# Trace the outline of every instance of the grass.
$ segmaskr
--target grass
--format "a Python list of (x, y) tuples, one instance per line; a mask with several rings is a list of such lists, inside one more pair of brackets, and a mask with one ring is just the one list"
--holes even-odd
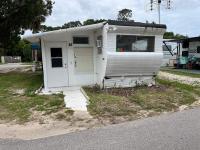
[(134, 114), (136, 113), (136, 109), (129, 109), (130, 103), (123, 97), (112, 95), (109, 94), (102, 91), (91, 88), (84, 88), (90, 99), (89, 102), (88, 108), (90, 113), (94, 115), (105, 116), (121, 116), (129, 114)]
[(43, 83), (42, 78), (42, 73), (23, 73), (11, 72), (13, 73), (1, 74), (0, 75), (0, 120), (10, 121), (14, 120), (19, 123), (24, 123), (28, 121), (30, 121), (30, 117), (32, 113), (32, 111), (39, 111), (43, 113), (45, 115), (57, 112), (58, 111), (64, 107), (63, 95), (61, 94), (45, 96), (47, 95), (37, 95), (34, 93), (42, 84)]
[(173, 82), (165, 80), (157, 79), (157, 86), (147, 87), (147, 86), (132, 88), (118, 89), (120, 88), (105, 90), (103, 91), (97, 88), (92, 88), (86, 87), (84, 88), (90, 99), (89, 102), (90, 102), (88, 106), (89, 112), (93, 115), (97, 117), (107, 117), (130, 116), (135, 116), (142, 111), (146, 111), (158, 113), (165, 112), (174, 111), (178, 110), (179, 107), (183, 105), (189, 105), (195, 102), (197, 97), (200, 96), (200, 88), (176, 82)]
[(178, 70), (170, 68), (161, 68), (161, 71), (173, 74), (178, 75), (186, 76), (196, 78), (200, 78), (200, 74), (197, 74), (189, 72)]

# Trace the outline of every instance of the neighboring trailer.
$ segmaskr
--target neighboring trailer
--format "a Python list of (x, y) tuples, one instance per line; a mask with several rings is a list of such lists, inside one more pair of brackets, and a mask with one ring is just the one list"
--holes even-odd
[(32, 42), (37, 42), (41, 43), (44, 74), (44, 86), (47, 91), (52, 89), (73, 86), (82, 86), (99, 84), (102, 88), (111, 87), (131, 87), (140, 84), (154, 84), (153, 78), (158, 72), (163, 59), (162, 46), (163, 35), (166, 29), (165, 25), (141, 23), (131, 21), (129, 22), (117, 21), (109, 20), (109, 21), (97, 24), (79, 27), (60, 30), (37, 34), (24, 38)]
[[(166, 46), (163, 42), (162, 49), (163, 47), (163, 59), (162, 66), (173, 66), (174, 64), (175, 61), (176, 63), (177, 48), (177, 43), (171, 42), (170, 43), (166, 43)], [(163, 39), (163, 41), (166, 41), (170, 39), (168, 39)], [(172, 40), (171, 38), (170, 40)]]
[(165, 45), (176, 44), (177, 46), (176, 50), (174, 51), (170, 51), (170, 50), (168, 47), (169, 53), (170, 53), (175, 56), (176, 56), (176, 63), (174, 65), (178, 68), (198, 69), (200, 69), (200, 37), (191, 37), (193, 38), (188, 38), (176, 40), (166, 40), (163, 42)]

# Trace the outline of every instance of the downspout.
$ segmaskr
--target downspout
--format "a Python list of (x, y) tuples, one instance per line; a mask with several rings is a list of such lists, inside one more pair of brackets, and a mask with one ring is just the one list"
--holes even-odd
[(105, 76), (107, 64), (107, 38), (108, 28), (108, 24), (109, 23), (105, 22), (102, 30), (102, 39), (103, 43), (102, 50), (102, 59), (101, 57), (102, 61), (101, 59), (102, 63), (101, 70), (101, 75), (100, 79), (102, 84), (102, 87), (100, 88), (104, 89), (105, 87)]

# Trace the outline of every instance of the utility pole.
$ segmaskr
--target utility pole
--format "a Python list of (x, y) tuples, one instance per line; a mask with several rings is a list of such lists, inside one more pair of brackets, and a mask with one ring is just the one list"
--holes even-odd
[(160, 8), (161, 10), (160, 4), (161, 6), (161, 0), (158, 0), (158, 21), (160, 25), (161, 21), (161, 11)]

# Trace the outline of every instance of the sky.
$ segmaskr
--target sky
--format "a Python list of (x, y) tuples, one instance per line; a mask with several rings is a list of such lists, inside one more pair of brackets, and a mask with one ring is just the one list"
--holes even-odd
[[(60, 26), (69, 21), (74, 21), (78, 20), (83, 21), (89, 18), (100, 19), (116, 19), (119, 10), (126, 8), (133, 10), (133, 19), (138, 22), (144, 22), (148, 21), (150, 22), (155, 21), (153, 22), (158, 22), (158, 12), (156, 7), (154, 11), (150, 11), (150, 6), (149, 4), (150, 0), (54, 0), (55, 2), (51, 16), (47, 17), (45, 25), (54, 26)], [(167, 31), (172, 31), (175, 33), (177, 33), (190, 36), (190, 37), (195, 36), (200, 36), (200, 0), (171, 0), (172, 7), (170, 10), (166, 9), (165, 2), (161, 5), (161, 23), (167, 25)], [(29, 35), (29, 32), (25, 33)], [(168, 1), (164, 0), (163, 1)]]

